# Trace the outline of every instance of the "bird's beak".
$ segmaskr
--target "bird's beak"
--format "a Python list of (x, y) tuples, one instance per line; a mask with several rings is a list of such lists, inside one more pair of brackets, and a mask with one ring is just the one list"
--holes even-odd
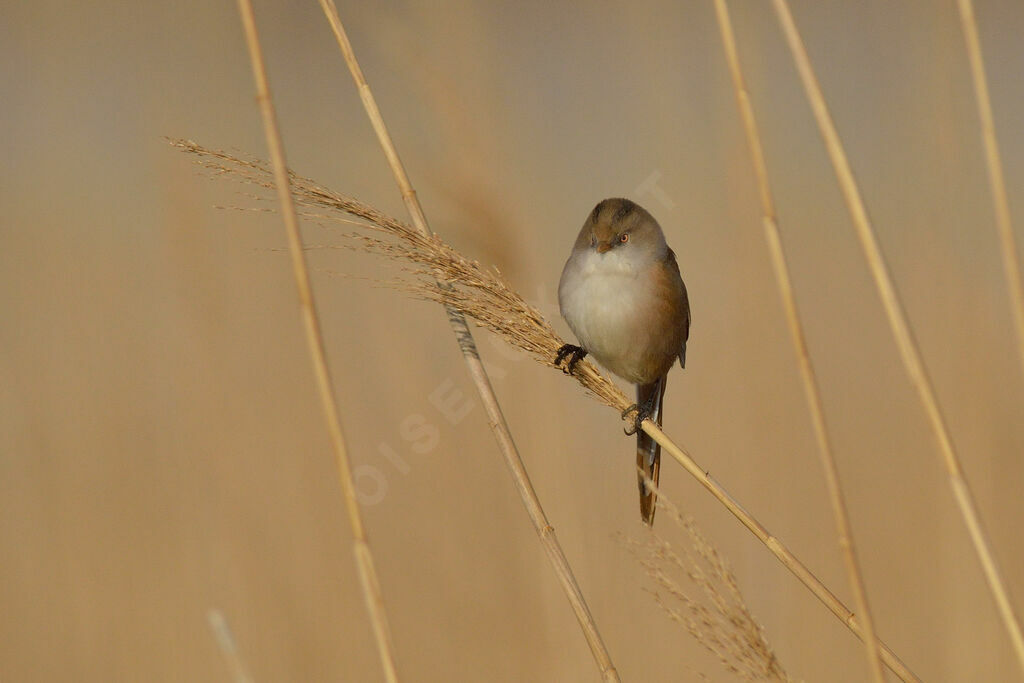
[(598, 253), (604, 253), (608, 251), (612, 248), (612, 244), (607, 241), (599, 241), (597, 245), (596, 249)]

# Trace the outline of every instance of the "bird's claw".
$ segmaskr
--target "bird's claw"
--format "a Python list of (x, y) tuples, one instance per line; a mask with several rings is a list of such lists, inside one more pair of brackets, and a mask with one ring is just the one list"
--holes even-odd
[(621, 414), (622, 419), (626, 419), (629, 414), (635, 412), (636, 414), (633, 420), (632, 426), (624, 429), (624, 433), (628, 436), (636, 434), (640, 430), (640, 426), (643, 421), (651, 418), (652, 413), (649, 406), (641, 406), (635, 403), (625, 409)]
[(654, 396), (652, 395), (651, 399), (641, 404), (634, 403), (625, 409), (621, 414), (622, 419), (626, 419), (627, 415), (633, 412), (636, 413), (631, 427), (623, 430), (627, 436), (635, 434), (641, 429), (641, 425), (643, 421), (654, 417)]
[(580, 346), (569, 344), (565, 344), (559, 348), (554, 361), (555, 366), (560, 366), (565, 358), (569, 358), (568, 366), (562, 370), (565, 374), (572, 375), (576, 364), (586, 356), (588, 352)]

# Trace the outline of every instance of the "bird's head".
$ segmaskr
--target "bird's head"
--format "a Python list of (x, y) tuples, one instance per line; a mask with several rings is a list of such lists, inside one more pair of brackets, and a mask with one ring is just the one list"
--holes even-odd
[(663, 234), (656, 220), (644, 209), (630, 200), (621, 198), (609, 198), (597, 204), (590, 214), (577, 240), (576, 249), (590, 249), (602, 255), (611, 252), (625, 256), (635, 257), (650, 256), (661, 257), (667, 248)]

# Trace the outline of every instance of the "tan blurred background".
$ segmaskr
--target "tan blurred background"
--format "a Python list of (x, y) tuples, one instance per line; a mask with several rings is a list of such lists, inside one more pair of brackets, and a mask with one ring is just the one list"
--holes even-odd
[[(205, 179), (160, 136), (187, 136), (207, 145), (266, 155), (235, 3), (23, 3), (7, 0), (0, 16), (0, 559), (0, 681), (227, 681), (230, 675), (207, 625), (207, 610), (222, 609), (256, 682), (382, 680), (352, 561), (350, 537), (305, 350), (282, 227), (275, 215), (217, 210), (215, 204), (250, 204), (232, 184)], [(710, 2), (620, 4), (414, 2), (341, 4), (340, 11), (433, 226), (466, 254), (500, 267), (526, 296), (554, 318), (558, 275), (580, 224), (597, 199), (624, 194), (644, 204), (662, 222), (690, 289), (694, 319), (687, 371), (672, 371), (665, 428), (845, 600), (852, 605), (792, 352), (762, 237), (756, 191)], [(317, 295), (353, 460), (380, 475), (379, 501), (364, 508), (405, 681), (592, 681), (597, 670), (505, 470), (441, 310), (360, 281), (331, 277), (326, 270), (388, 278), (393, 269), (350, 251), (312, 253)], [(1024, 610), (1024, 545), (1020, 540), (1024, 382), (1018, 366), (962, 38), (953, 2), (802, 2), (793, 8), (843, 137), (1017, 605)], [(927, 681), (1021, 681), (914, 394), (909, 386), (769, 3), (736, 1), (732, 5), (741, 54), (763, 132), (779, 213), (880, 635)], [(612, 412), (583, 397), (575, 385), (480, 333), (478, 339), (520, 449), (624, 681), (733, 680), (644, 592), (652, 584), (614, 535), (647, 539), (638, 514), (631, 445)], [(402, 206), (319, 7), (313, 1), (256, 3), (290, 162), (300, 172), (401, 216)], [(790, 674), (808, 681), (866, 681), (862, 647), (765, 549), (672, 462), (665, 462), (662, 485), (730, 559), (752, 609)], [(1013, 214), (1024, 225), (1024, 4), (979, 0), (977, 9)], [(414, 450), (401, 425), (411, 418), (437, 427), (436, 446)], [(463, 394), (466, 415), (454, 424), (437, 409), (436, 394)], [(662, 515), (656, 529), (678, 545), (686, 536)], [(332, 233), (307, 222), (309, 243), (331, 243)]]

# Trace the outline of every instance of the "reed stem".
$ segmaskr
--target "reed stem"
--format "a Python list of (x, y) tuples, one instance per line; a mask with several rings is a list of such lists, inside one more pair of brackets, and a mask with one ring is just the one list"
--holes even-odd
[(356, 495), (355, 487), (339, 417), (338, 407), (329, 371), (294, 204), (291, 192), (283, 142), (277, 122), (276, 112), (271, 94), (251, 0), (238, 0), (250, 55), (267, 142), (271, 157), (275, 183), (287, 234), (294, 275), (298, 291), (309, 351), (353, 535), (353, 547), (366, 606), (370, 616), (383, 670), (388, 683), (397, 683), (398, 677), (393, 655), (394, 648), (378, 579)]
[(726, 0), (715, 0), (715, 7), (724, 47), (736, 93), (736, 97), (752, 157), (763, 213), (763, 225), (784, 312), (788, 323), (814, 431), (827, 488), (832, 506), (839, 540), (857, 609), (863, 620), (864, 641), (869, 668), (875, 683), (884, 683), (884, 677), (873, 619), (870, 611), (865, 584), (859, 564), (850, 523), (827, 428), (818, 384), (807, 346), (777, 222), (776, 213), (758, 128), (742, 72)]
[[(605, 681), (619, 681), (619, 677), (577, 581), (539, 501), (476, 348), (474, 339), (464, 316), (452, 307), (446, 306), (447, 315), (469, 371), (488, 416), (488, 421), (523, 503), (574, 612), (600, 671)], [(424, 236), (433, 236), (432, 232), (376, 103), (375, 99), (359, 65), (333, 0), (319, 0), (354, 80), (364, 107), (392, 171), (415, 227)]]
[(957, 0), (973, 81), (995, 217), (1000, 238), (1001, 250), (1018, 345), (1019, 360), (1024, 371), (1024, 285), (1022, 281), (1019, 252), (1011, 220), (1009, 206), (996, 134), (993, 114), (973, 6), (972, 0)]
[(898, 346), (903, 363), (922, 404), (937, 441), (941, 458), (949, 477), (949, 481), (991, 592), (1022, 670), (1024, 672), (1024, 640), (1020, 624), (983, 525), (933, 388), (869, 219), (865, 205), (811, 64), (786, 0), (773, 0), (776, 13), (797, 67), (806, 93), (836, 173), (840, 186)]

